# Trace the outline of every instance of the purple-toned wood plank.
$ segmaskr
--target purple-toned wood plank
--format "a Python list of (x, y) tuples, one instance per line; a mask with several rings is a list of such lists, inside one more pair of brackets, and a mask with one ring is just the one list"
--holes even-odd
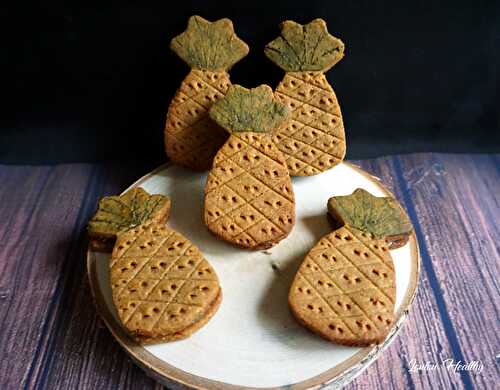
[[(40, 343), (45, 333), (44, 327), (48, 305), (52, 298), (64, 256), (64, 243), (59, 240), (67, 236), (73, 228), (72, 222), (76, 216), (87, 188), (89, 166), (82, 165), (65, 169), (58, 167), (3, 167), (2, 190), (0, 194), (0, 215), (3, 222), (0, 226), (0, 283), (1, 297), (0, 316), (2, 323), (0, 330), (0, 368), (1, 388), (21, 388), (30, 376), (33, 359), (43, 347)], [(60, 182), (65, 182), (67, 186), (61, 187)]]
[[(403, 197), (411, 206), (414, 219), (418, 219), (416, 226), (420, 231), (420, 243), (423, 250), (423, 270), (430, 284), (421, 283), (420, 290), (431, 290), (438, 304), (441, 321), (445, 328), (446, 338), (452, 348), (452, 354), (443, 357), (466, 361), (481, 360), (485, 367), (481, 373), (464, 371), (452, 374), (462, 379), (461, 387), (494, 388), (498, 380), (498, 367), (494, 361), (499, 348), (498, 327), (498, 253), (494, 243), (498, 241), (498, 228), (495, 222), (499, 220), (498, 196), (498, 168), (491, 158), (483, 156), (463, 156), (422, 154), (395, 158), (396, 174), (402, 176)], [(447, 371), (440, 366), (439, 372), (412, 373), (412, 379), (425, 377), (433, 379)], [(415, 359), (420, 361), (441, 362), (442, 359), (431, 353)], [(425, 326), (433, 330), (432, 323)], [(447, 341), (439, 337), (440, 342)], [(428, 340), (420, 339), (422, 343)], [(421, 299), (420, 292), (417, 299)]]
[[(72, 378), (72, 386), (61, 384), (60, 388), (75, 388), (86, 382), (90, 388), (108, 388), (131, 380), (154, 387), (154, 382), (146, 377), (126, 359), (123, 353), (97, 319), (94, 307), (91, 301), (84, 271), (83, 243), (81, 231), (103, 188), (96, 179), (99, 172), (91, 165), (67, 165), (52, 167), (24, 167), (0, 166), (2, 189), (0, 193), (0, 238), (0, 316), (2, 323), (0, 330), (0, 389), (34, 388), (38, 383), (40, 388), (49, 388), (43, 384), (49, 376), (50, 361), (57, 360), (65, 378)], [(113, 193), (138, 176), (137, 170), (133, 166), (104, 171), (100, 178), (111, 184)], [(74, 325), (81, 327), (81, 332), (66, 344), (60, 336)], [(92, 378), (100, 378), (101, 382), (92, 383)], [(113, 371), (123, 373), (120, 375), (109, 375)]]
[[(452, 354), (452, 348), (447, 338), (445, 330), (439, 314), (439, 308), (432, 291), (429, 287), (429, 281), (424, 268), (422, 268), (418, 291), (408, 317), (401, 331), (391, 346), (362, 374), (345, 388), (350, 389), (399, 389), (462, 388), (463, 384), (459, 375), (455, 375), (445, 370), (434, 373), (426, 373), (416, 374), (409, 371), (411, 361), (415, 360), (420, 362), (431, 361), (441, 361)], [(365, 160), (357, 162), (366, 171), (380, 178), (383, 184), (403, 203), (403, 197), (400, 185), (395, 174), (392, 157)]]
[[(1, 340), (9, 340), (0, 347), (0, 388), (36, 387), (43, 388), (161, 388), (131, 363), (97, 317), (90, 296), (84, 268), (85, 239), (80, 233), (99, 196), (120, 191), (141, 175), (140, 168), (129, 165), (99, 169), (86, 165), (62, 166), (53, 168), (19, 167), (0, 167), (3, 190), (0, 194), (0, 217), (4, 223), (0, 225), (0, 309), (4, 326), (0, 330)], [(498, 214), (498, 198), (484, 199), (479, 189), (487, 189), (486, 193), (498, 192), (498, 167), (494, 167), (494, 160), (475, 156), (434, 156), (428, 155), (404, 156), (400, 161), (389, 158), (361, 162), (363, 167), (377, 176), (402, 200), (406, 190), (416, 213), (429, 256), (432, 260), (432, 271), (444, 290), (439, 301), (435, 296), (436, 286), (423, 269), (419, 292), (408, 320), (394, 344), (363, 374), (351, 384), (348, 388), (463, 388), (462, 376), (443, 370), (426, 373), (409, 373), (407, 369), (410, 360), (431, 361), (453, 356), (454, 347), (450, 343), (450, 331), (456, 332), (460, 350), (466, 359), (474, 359), (476, 352), (485, 353), (498, 348), (498, 337), (493, 333), (497, 327), (498, 316), (491, 318), (491, 309), (498, 301), (498, 284), (495, 290), (477, 288), (486, 282), (491, 288), (491, 275), (499, 274), (492, 265), (479, 270), (470, 257), (473, 252), (478, 258), (491, 254), (491, 249), (485, 248), (485, 239), (498, 238), (498, 231), (491, 226), (473, 229), (474, 239), (469, 247), (480, 248), (482, 252), (461, 250), (458, 240), (465, 232), (470, 233), (467, 222), (488, 219)], [(447, 211), (445, 198), (455, 191), (464, 180), (475, 193), (476, 206), (468, 204), (467, 190), (457, 195), (463, 207)], [(436, 226), (431, 213), (436, 213), (441, 224), (451, 211), (453, 222), (462, 221), (464, 231), (455, 234)], [(492, 375), (498, 375), (498, 371), (469, 377), (473, 383), (485, 388), (493, 386)], [(452, 330), (446, 329), (439, 302), (444, 302), (448, 320), (455, 325)], [(463, 262), (472, 268), (472, 275), (457, 280)], [(453, 291), (453, 284), (470, 281), (469, 292)], [(400, 173), (409, 183), (407, 188), (398, 181), (394, 161), (398, 161)], [(488, 160), (497, 176), (495, 182), (488, 179)], [(486, 318), (482, 318), (476, 304), (485, 302)], [(433, 207), (427, 205), (429, 195), (441, 197)], [(436, 230), (438, 239), (451, 240), (444, 245), (435, 244)], [(451, 276), (447, 275), (449, 263), (457, 267)], [(470, 321), (479, 321), (479, 327), (472, 332)], [(458, 252), (467, 258), (453, 261)], [(483, 176), (468, 173), (477, 170), (484, 172)], [(440, 175), (448, 176), (443, 185)], [(470, 160), (464, 166), (461, 157)], [(442, 255), (448, 256), (444, 260), (436, 258)], [(458, 302), (465, 297), (465, 305)]]
[[(135, 389), (154, 388), (158, 386), (153, 380), (143, 375), (142, 371), (129, 360), (98, 317), (92, 300), (85, 270), (86, 239), (84, 229), (88, 219), (94, 211), (99, 198), (106, 194), (114, 194), (121, 191), (141, 174), (133, 167), (123, 166), (113, 168), (95, 168), (88, 173), (86, 196), (81, 203), (67, 206), (78, 210), (78, 215), (73, 220), (65, 222), (74, 229), (61, 238), (64, 244), (60, 249), (64, 258), (51, 302), (52, 307), (45, 320), (45, 331), (40, 346), (40, 352), (33, 362), (30, 375), (26, 384), (28, 388), (53, 389), (84, 388), (126, 388)], [(62, 191), (70, 183), (64, 182), (58, 187), (53, 188), (54, 192)]]
[[(500, 219), (499, 197), (500, 191), (500, 177), (497, 167), (489, 156), (437, 155), (432, 156), (416, 155), (402, 161), (403, 170), (410, 173), (405, 176), (412, 199), (421, 224), (425, 229), (424, 239), (436, 274), (443, 297), (465, 361), (482, 360), (485, 369), (479, 374), (470, 372), (471, 382), (478, 388), (493, 388), (498, 381), (500, 372), (495, 357), (500, 350), (499, 322), (499, 262), (498, 243), (500, 239), (500, 230), (498, 226)], [(414, 179), (409, 168), (420, 170), (431, 162), (433, 169), (427, 172), (425, 180)]]

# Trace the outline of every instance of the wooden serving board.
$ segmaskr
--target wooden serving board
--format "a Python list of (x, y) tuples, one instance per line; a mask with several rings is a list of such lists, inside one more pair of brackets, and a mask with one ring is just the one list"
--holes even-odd
[(131, 339), (120, 325), (112, 302), (109, 284), (108, 255), (88, 251), (88, 269), (91, 287), (98, 310), (112, 334), (131, 357), (151, 376), (170, 388), (227, 389), (291, 387), (295, 389), (308, 389), (318, 386), (341, 387), (366, 369), (394, 339), (406, 316), (416, 292), (420, 268), (418, 245), (414, 235), (404, 247), (391, 251), (395, 266), (397, 290), (396, 305), (396, 321), (386, 340), (379, 346), (364, 348), (338, 346), (327, 342), (300, 326), (290, 314), (287, 303), (287, 294), (293, 278), (305, 255), (321, 237), (332, 231), (326, 216), (327, 199), (334, 195), (347, 195), (357, 188), (363, 188), (377, 196), (391, 195), (375, 177), (348, 163), (342, 163), (333, 169), (313, 177), (293, 178), (296, 201), (297, 222), (289, 237), (270, 250), (252, 252), (236, 248), (213, 237), (202, 223), (203, 191), (207, 174), (196, 174), (174, 165), (165, 165), (145, 176), (130, 187), (141, 186), (149, 192), (169, 195), (172, 200), (172, 212), (168, 225), (182, 233), (199, 247), (218, 273), (223, 291), (223, 300), (219, 311), (207, 325), (186, 340), (149, 346), (141, 346)]

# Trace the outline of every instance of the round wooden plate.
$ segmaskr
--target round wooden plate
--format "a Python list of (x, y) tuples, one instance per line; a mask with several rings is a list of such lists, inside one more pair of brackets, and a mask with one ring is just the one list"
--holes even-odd
[(418, 247), (414, 234), (403, 248), (391, 251), (395, 264), (397, 289), (396, 306), (396, 321), (389, 335), (381, 345), (367, 348), (343, 347), (327, 342), (300, 326), (290, 314), (287, 303), (287, 294), (293, 278), (305, 255), (321, 237), (332, 231), (326, 216), (326, 206), (329, 196), (350, 194), (355, 188), (363, 188), (378, 196), (391, 195), (377, 179), (351, 164), (343, 163), (333, 169), (313, 177), (293, 178), (296, 201), (297, 222), (289, 237), (270, 250), (252, 252), (239, 249), (216, 239), (202, 223), (203, 191), (207, 174), (196, 174), (179, 167), (166, 164), (139, 180), (130, 187), (140, 186), (151, 193), (167, 194), (172, 200), (172, 211), (168, 225), (182, 233), (200, 248), (217, 272), (223, 291), (223, 300), (219, 310), (209, 323), (186, 340), (149, 346), (141, 346), (131, 339), (120, 325), (112, 302), (109, 282), (108, 255), (88, 251), (87, 261), (91, 287), (99, 313), (113, 335), (125, 350), (146, 373), (171, 388), (221, 389), (278, 388), (308, 389), (327, 385), (340, 387), (350, 381), (372, 363), (393, 340), (405, 318), (416, 292), (420, 266)]

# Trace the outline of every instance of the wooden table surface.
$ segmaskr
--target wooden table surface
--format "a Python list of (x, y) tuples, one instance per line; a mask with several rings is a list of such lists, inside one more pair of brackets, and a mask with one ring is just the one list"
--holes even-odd
[[(109, 165), (70, 164), (50, 166), (0, 166), (0, 322), (0, 389), (152, 389), (161, 387), (148, 377), (127, 358), (98, 317), (90, 295), (85, 265), (86, 238), (85, 226), (100, 197), (120, 192), (145, 172), (132, 164)], [(403, 204), (414, 224), (421, 250), (422, 270), (418, 292), (408, 319), (396, 340), (374, 364), (346, 387), (350, 389), (488, 389), (499, 388), (500, 332), (499, 323), (500, 155), (414, 154), (353, 162), (381, 179)], [(481, 361), (483, 370), (452, 370), (439, 364), (446, 359), (465, 362)], [(420, 363), (439, 363), (434, 370), (411, 372), (412, 361)]]

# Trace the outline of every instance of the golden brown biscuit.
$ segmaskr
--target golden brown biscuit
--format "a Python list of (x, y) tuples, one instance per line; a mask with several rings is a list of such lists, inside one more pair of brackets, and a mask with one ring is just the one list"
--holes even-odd
[(110, 266), (110, 274), (113, 299), (119, 318), (128, 331), (139, 341), (145, 343), (178, 340), (189, 336), (207, 322), (217, 310), (221, 301), (222, 293), (216, 273), (196, 246), (179, 233), (160, 224), (141, 225), (132, 230), (119, 235), (113, 251)]
[(294, 195), (289, 174), (282, 154), (266, 133), (280, 125), (286, 118), (287, 113), (285, 107), (274, 101), (271, 90), (267, 85), (250, 90), (234, 85), (228, 92), (227, 96), (212, 107), (210, 114), (215, 121), (231, 132), (231, 136), (215, 157), (213, 167), (209, 174), (205, 189), (204, 222), (212, 233), (224, 240), (244, 248), (255, 249), (265, 249), (273, 246), (289, 234), (295, 222), (295, 210)]
[(387, 246), (384, 240), (378, 240), (371, 234), (349, 227), (342, 227), (322, 238), (316, 246), (308, 253), (293, 282), (289, 294), (289, 304), (292, 312), (299, 322), (324, 338), (335, 343), (350, 346), (366, 346), (382, 342), (387, 335), (394, 321), (394, 306), (396, 295), (396, 288), (394, 266)]
[(166, 152), (170, 159), (176, 163), (192, 169), (201, 171), (209, 169), (216, 153), (228, 137), (227, 133), (211, 120), (208, 115), (208, 110), (214, 102), (223, 97), (231, 83), (227, 71), (248, 53), (248, 46), (235, 35), (232, 23), (229, 19), (221, 19), (212, 23), (199, 16), (192, 16), (189, 20), (187, 30), (173, 39), (171, 43), (171, 49), (183, 59), (192, 69), (182, 83), (170, 105), (167, 116), (165, 131), (165, 144)]
[(317, 19), (304, 26), (292, 21), (286, 21), (281, 24), (281, 36), (268, 44), (264, 53), (287, 73), (275, 91), (276, 98), (291, 109), (291, 120), (288, 126), (278, 129), (272, 139), (285, 155), (289, 171), (292, 176), (309, 176), (318, 174), (335, 166), (343, 160), (346, 150), (345, 134), (341, 111), (335, 93), (323, 74), (343, 57), (344, 43), (328, 33), (326, 23), (321, 19)]

